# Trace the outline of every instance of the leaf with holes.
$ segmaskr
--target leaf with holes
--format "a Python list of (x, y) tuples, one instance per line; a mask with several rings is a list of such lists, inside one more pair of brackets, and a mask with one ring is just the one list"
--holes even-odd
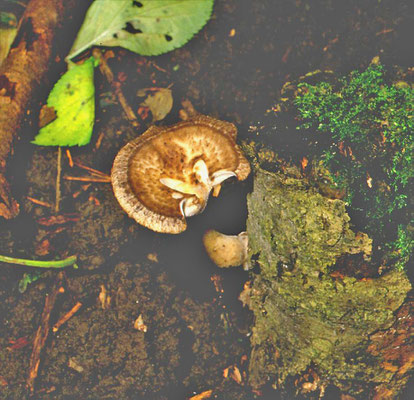
[(210, 17), (214, 0), (95, 0), (87, 12), (85, 19), (67, 59), (71, 59), (85, 50), (95, 45), (102, 46), (120, 46), (142, 55), (158, 55), (182, 46), (188, 41), (203, 27)]
[(59, 80), (55, 85), (49, 95), (47, 102), (47, 106), (52, 108), (56, 111), (57, 118), (45, 126), (41, 128), (38, 134), (32, 143), (45, 146), (81, 146), (89, 143), (92, 133), (94, 121), (95, 109), (95, 91), (93, 78), (95, 58), (91, 57), (80, 65), (73, 65)]

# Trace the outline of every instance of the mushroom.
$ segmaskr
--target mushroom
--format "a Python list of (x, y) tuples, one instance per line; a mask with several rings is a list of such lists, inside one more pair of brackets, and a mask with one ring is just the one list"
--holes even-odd
[(241, 180), (246, 179), (250, 172), (250, 166), (236, 142), (237, 129), (233, 124), (202, 115), (169, 127), (152, 126), (140, 136), (125, 145), (116, 156), (112, 169), (111, 178), (114, 194), (123, 209), (141, 225), (158, 232), (178, 234), (186, 229), (186, 218), (202, 212), (206, 206), (211, 190), (214, 195), (218, 195), (221, 183), (228, 178), (234, 176)]
[(226, 235), (214, 230), (208, 230), (203, 237), (203, 242), (207, 253), (212, 261), (219, 267), (232, 267), (242, 265), (246, 271), (249, 269), (248, 254), (248, 239), (247, 232), (242, 232), (238, 235)]

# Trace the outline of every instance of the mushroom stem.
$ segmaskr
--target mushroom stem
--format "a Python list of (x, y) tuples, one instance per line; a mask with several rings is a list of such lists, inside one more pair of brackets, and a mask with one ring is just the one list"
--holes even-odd
[(247, 232), (242, 232), (238, 235), (226, 235), (214, 230), (208, 230), (203, 237), (203, 242), (208, 255), (213, 262), (218, 266), (223, 268), (243, 265), (245, 270), (249, 270), (248, 253), (248, 237)]

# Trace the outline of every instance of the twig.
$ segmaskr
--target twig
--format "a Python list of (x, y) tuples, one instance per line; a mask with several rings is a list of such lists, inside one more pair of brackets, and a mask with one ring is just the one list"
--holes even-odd
[(68, 176), (64, 176), (64, 179), (73, 181), (92, 182), (96, 182), (109, 183), (111, 180), (109, 176), (107, 177), (78, 177)]
[(57, 166), (56, 186), (56, 194), (55, 209), (55, 213), (59, 213), (59, 209), (61, 194), (60, 186), (61, 178), (61, 163), (62, 151), (60, 146), (58, 147)]
[(98, 149), (100, 148), (102, 141), (104, 137), (104, 133), (102, 131), (99, 135), (95, 145), (95, 148)]
[(50, 208), (52, 208), (52, 206), (51, 204), (34, 198), (27, 196), (26, 197), (27, 199), (35, 204)]
[(74, 255), (62, 260), (47, 261), (31, 260), (27, 259), (15, 258), (7, 256), (0, 255), (0, 262), (4, 262), (4, 263), (21, 265), (34, 267), (45, 268), (62, 268), (73, 265), (75, 269), (76, 267), (77, 256)]
[(53, 332), (57, 332), (61, 326), (65, 323), (79, 310), (82, 305), (82, 303), (81, 302), (77, 302), (74, 307), (62, 317), (59, 319), (57, 323), (53, 326), (52, 330)]
[(69, 166), (72, 168), (74, 165), (74, 163), (69, 149), (66, 149), (66, 154), (69, 162)]
[(41, 321), (35, 336), (32, 353), (30, 360), (29, 372), (27, 380), (27, 386), (31, 393), (33, 393), (35, 381), (38, 375), (39, 367), (41, 358), (41, 354), (49, 334), (50, 328), (49, 324), (50, 320), (50, 316), (52, 311), (63, 280), (63, 272), (60, 272), (57, 277), (52, 293), (46, 296), (45, 303), (41, 318)]
[(134, 127), (138, 127), (139, 125), (138, 119), (132, 109), (127, 102), (125, 97), (122, 92), (120, 83), (114, 80), (114, 77), (112, 72), (103, 56), (101, 51), (97, 48), (93, 48), (92, 54), (95, 58), (99, 60), (99, 67), (101, 72), (106, 78), (114, 90), (119, 102), (123, 109), (128, 119)]
[(86, 166), (78, 161), (74, 161), (74, 165), (78, 166), (79, 168), (84, 169), (90, 172), (94, 175), (107, 178), (111, 178), (106, 174), (100, 171), (90, 167)]

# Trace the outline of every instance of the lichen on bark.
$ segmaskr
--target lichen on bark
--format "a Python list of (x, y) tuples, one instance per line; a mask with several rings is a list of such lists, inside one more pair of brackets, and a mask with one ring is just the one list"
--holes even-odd
[(352, 254), (359, 254), (361, 262), (369, 258), (372, 240), (364, 233), (353, 233), (343, 200), (325, 197), (311, 180), (296, 173), (280, 172), (270, 173), (257, 166), (254, 183), (254, 189), (248, 198), (248, 215), (247, 227), (251, 260), (259, 264), (260, 270), (241, 294), (241, 300), (253, 311), (255, 319), (251, 340), (250, 383), (257, 388), (271, 379), (281, 386), (287, 377), (302, 373), (311, 365), (318, 372), (322, 385), (332, 383), (347, 391), (352, 379), (352, 390), (356, 391), (365, 385), (378, 384), (388, 379), (375, 356), (366, 354), (369, 335), (379, 330), (387, 329), (395, 320), (394, 313), (403, 302), (411, 286), (404, 272), (394, 269), (383, 275), (359, 279), (336, 272), (334, 266), (339, 258)]

